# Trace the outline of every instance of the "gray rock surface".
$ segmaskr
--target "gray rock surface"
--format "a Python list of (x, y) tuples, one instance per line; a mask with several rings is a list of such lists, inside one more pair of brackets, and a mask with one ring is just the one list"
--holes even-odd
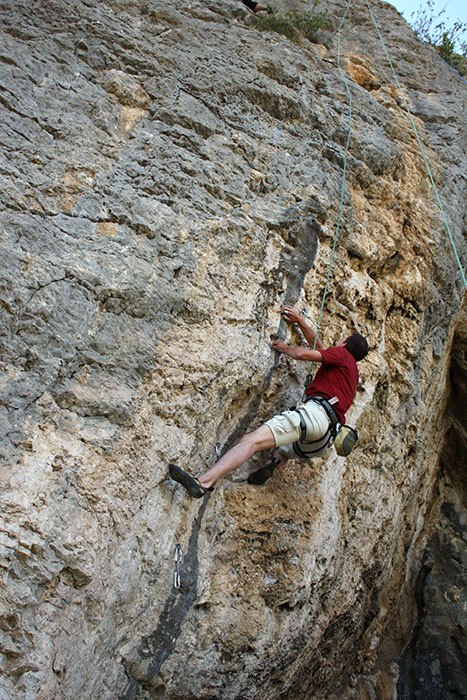
[(467, 372), (466, 355), (467, 325), (464, 318), (455, 333), (450, 373), (452, 384), (449, 406), (452, 418), (451, 426), (447, 435), (442, 457), (438, 496), (437, 516), (434, 522), (431, 536), (423, 555), (422, 564), (416, 585), (416, 606), (410, 638), (398, 662), (400, 670), (396, 696), (402, 700), (413, 700), (429, 698), (444, 700), (455, 700), (466, 695), (467, 683), (465, 660), (467, 653), (467, 631), (465, 580), (467, 568), (467, 531), (465, 478), (466, 474), (465, 445), (466, 435), (462, 420), (465, 410), (467, 394)]
[[(465, 437), (449, 401), (451, 356), (465, 291), (419, 148), (365, 2), (354, 0), (343, 25), (340, 62), (352, 96), (352, 126), (340, 234), (323, 315), (323, 339), (330, 344), (358, 328), (369, 337), (371, 352), (361, 369), (362, 382), (348, 421), (359, 427), (360, 445), (347, 462), (333, 454), (311, 466), (291, 463), (262, 489), (244, 482), (252, 463), (222, 482), (205, 502), (192, 502), (167, 477), (168, 460), (198, 468), (214, 462), (217, 441), (225, 449), (241, 434), (299, 399), (307, 368), (270, 353), (271, 334), (301, 340), (278, 321), (280, 303), (293, 303), (318, 318), (337, 223), (349, 116), (348, 92), (337, 64), (337, 31), (347, 3), (329, 2), (330, 25), (320, 45), (258, 30), (255, 20), (236, 0), (170, 3), (163, 1), (5, 0), (0, 3), (0, 217), (1, 477), (0, 700), (219, 698), (235, 700), (389, 698), (410, 688), (411, 669), (403, 650), (410, 644), (412, 669), (424, 659), (422, 642), (409, 642), (417, 599), (436, 589), (436, 565), (426, 594), (416, 587), (424, 550), (437, 562), (446, 535), (450, 480), (439, 479), (449, 454), (464, 458)], [(466, 84), (420, 43), (392, 6), (377, 1), (371, 6), (395, 64), (434, 174), (456, 246), (465, 268)], [(182, 548), (181, 589), (173, 588), (176, 545)], [(466, 499), (457, 499), (456, 518), (460, 519)], [(298, 0), (292, 6), (303, 13), (310, 6)], [(463, 363), (457, 339), (454, 356)]]

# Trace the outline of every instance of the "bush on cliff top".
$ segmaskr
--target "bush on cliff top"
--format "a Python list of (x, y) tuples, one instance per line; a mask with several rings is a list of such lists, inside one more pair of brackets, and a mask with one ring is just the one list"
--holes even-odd
[(418, 38), (427, 43), (450, 65), (456, 69), (463, 76), (467, 76), (467, 43), (463, 38), (467, 29), (467, 23), (457, 20), (450, 28), (443, 20), (439, 21), (446, 11), (446, 7), (436, 14), (434, 6), (434, 0), (426, 0), (426, 6), (420, 5), (417, 11), (411, 14), (411, 24)]
[(297, 44), (301, 36), (314, 43), (324, 43), (324, 32), (330, 28), (331, 24), (326, 12), (308, 13), (301, 14), (296, 12), (281, 13), (275, 11), (271, 14), (263, 15), (256, 15), (256, 27), (261, 30), (277, 32)]

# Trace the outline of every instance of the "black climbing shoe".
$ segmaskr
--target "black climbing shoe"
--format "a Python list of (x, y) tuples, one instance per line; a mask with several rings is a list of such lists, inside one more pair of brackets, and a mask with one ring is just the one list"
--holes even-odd
[(213, 488), (206, 488), (202, 487), (198, 480), (174, 464), (170, 463), (169, 466), (169, 473), (172, 479), (181, 484), (187, 491), (192, 498), (200, 498), (209, 492), (213, 491)]
[(272, 476), (275, 469), (280, 463), (280, 460), (273, 459), (270, 463), (249, 475), (247, 481), (252, 484), (259, 485), (263, 484)]

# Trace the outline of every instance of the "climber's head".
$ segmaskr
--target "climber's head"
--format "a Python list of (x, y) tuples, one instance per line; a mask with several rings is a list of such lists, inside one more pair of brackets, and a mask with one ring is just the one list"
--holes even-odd
[(366, 357), (368, 353), (368, 343), (365, 337), (360, 334), (356, 333), (343, 340), (342, 344), (352, 355), (356, 361), (358, 361)]

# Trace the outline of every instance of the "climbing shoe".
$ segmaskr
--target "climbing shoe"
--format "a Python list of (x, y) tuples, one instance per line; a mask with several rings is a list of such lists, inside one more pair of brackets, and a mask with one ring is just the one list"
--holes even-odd
[(209, 492), (213, 491), (213, 488), (204, 488), (197, 479), (186, 472), (176, 465), (171, 463), (169, 465), (169, 473), (171, 478), (179, 483), (184, 487), (191, 497), (196, 498), (200, 498)]
[(280, 460), (273, 459), (270, 463), (249, 475), (247, 481), (252, 484), (259, 485), (263, 484), (272, 476), (275, 469), (280, 463)]

